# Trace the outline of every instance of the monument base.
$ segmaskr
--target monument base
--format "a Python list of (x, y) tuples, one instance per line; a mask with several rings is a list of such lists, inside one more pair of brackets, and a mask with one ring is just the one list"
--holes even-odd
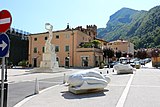
[(58, 63), (59, 62), (46, 61), (41, 61), (40, 66), (40, 68), (49, 68), (50, 69), (55, 68), (59, 68)]
[(54, 53), (43, 53), (43, 58), (40, 64), (40, 68), (49, 68), (47, 69), (59, 68), (59, 65), (57, 61), (56, 60), (56, 54)]

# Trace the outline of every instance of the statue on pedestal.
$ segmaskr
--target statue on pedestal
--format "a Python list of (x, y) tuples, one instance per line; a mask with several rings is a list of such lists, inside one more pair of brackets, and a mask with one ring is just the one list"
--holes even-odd
[(58, 68), (59, 66), (57, 61), (56, 61), (55, 46), (52, 44), (51, 43), (52, 37), (53, 39), (53, 35), (52, 31), (53, 27), (50, 23), (46, 23), (45, 25), (45, 29), (48, 30), (49, 34), (48, 38), (45, 44), (45, 53), (43, 53), (42, 61), (41, 62), (40, 67), (43, 68), (50, 68), (48, 69)]

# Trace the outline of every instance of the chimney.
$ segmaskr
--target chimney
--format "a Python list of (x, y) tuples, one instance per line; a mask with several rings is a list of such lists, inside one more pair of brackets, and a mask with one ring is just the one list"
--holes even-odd
[(69, 29), (69, 23), (67, 23), (67, 28), (65, 29)]

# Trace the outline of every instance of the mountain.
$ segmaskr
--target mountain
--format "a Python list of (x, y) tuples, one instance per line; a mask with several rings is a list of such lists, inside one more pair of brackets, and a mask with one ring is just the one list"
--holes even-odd
[(129, 39), (133, 44), (134, 42), (135, 46), (136, 49), (141, 48), (147, 48), (156, 47), (160, 47), (160, 6), (155, 6), (157, 7), (154, 7), (148, 11), (141, 10), (141, 11), (136, 10), (127, 8), (123, 8), (117, 11), (117, 12), (110, 16), (110, 18), (106, 25), (106, 28), (100, 28), (97, 30), (98, 34), (98, 36), (96, 37), (104, 39), (108, 41), (111, 41), (119, 39)]

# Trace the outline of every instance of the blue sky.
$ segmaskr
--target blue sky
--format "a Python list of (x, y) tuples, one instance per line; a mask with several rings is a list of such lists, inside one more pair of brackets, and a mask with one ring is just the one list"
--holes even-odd
[(46, 31), (44, 25), (48, 22), (52, 24), (53, 26), (53, 30), (62, 30), (66, 28), (67, 23), (69, 23), (70, 27), (73, 28), (80, 26), (86, 27), (86, 25), (91, 25), (95, 24), (98, 28), (102, 28), (106, 27), (106, 24), (109, 19), (109, 16), (113, 14), (117, 11), (124, 7), (133, 8), (131, 9), (140, 10), (148, 10), (155, 6), (160, 5), (160, 0), (0, 0), (0, 10), (1, 10), (5, 9), (10, 11), (12, 16), (12, 20), (13, 20), (11, 27), (17, 28), (31, 33), (37, 33), (44, 32)]

